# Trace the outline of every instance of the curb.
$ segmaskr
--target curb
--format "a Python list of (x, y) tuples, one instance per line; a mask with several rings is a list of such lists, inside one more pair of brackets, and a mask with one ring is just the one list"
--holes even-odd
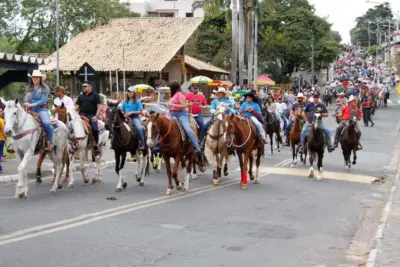
[[(12, 174), (14, 175), (10, 175), (0, 176), (0, 184), (13, 184), (18, 182), (18, 174)], [(53, 169), (49, 170), (46, 170), (42, 171), (42, 179), (47, 178), (53, 176)], [(101, 168), (105, 168), (115, 164), (115, 160), (111, 160), (109, 161), (105, 161), (101, 164)], [(29, 172), (28, 175), (28, 179), (36, 179), (36, 172)], [(90, 163), (85, 164), (85, 168), (95, 168), (96, 164), (92, 162)], [(79, 164), (74, 164), (72, 171), (77, 172), (75, 171), (80, 171), (80, 164), (78, 163)]]

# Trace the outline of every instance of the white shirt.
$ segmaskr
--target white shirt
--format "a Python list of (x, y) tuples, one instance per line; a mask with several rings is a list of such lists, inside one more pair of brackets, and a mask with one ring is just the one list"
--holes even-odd
[(287, 108), (287, 107), (286, 103), (282, 103), (284, 102), (280, 103), (276, 103), (277, 112), (280, 114), (282, 114)]
[[(65, 95), (62, 99), (61, 99), (57, 97), (54, 101), (57, 100), (61, 100), (62, 104), (63, 102), (65, 107), (74, 108), (74, 104), (72, 99), (69, 97)], [(54, 106), (53, 104), (53, 108), (54, 110)]]

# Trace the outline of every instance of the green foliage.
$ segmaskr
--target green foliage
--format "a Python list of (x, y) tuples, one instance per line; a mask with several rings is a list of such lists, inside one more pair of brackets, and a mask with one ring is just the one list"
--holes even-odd
[[(17, 15), (15, 21), (11, 20), (6, 23), (8, 26), (5, 30), (4, 25), (0, 25), (10, 39), (13, 40), (17, 53), (30, 52), (51, 52), (55, 51), (56, 36), (55, 32), (56, 24), (55, 0), (6, 0), (17, 2), (13, 9)], [(60, 29), (60, 46), (66, 43), (72, 37), (88, 28), (98, 25), (106, 24), (110, 19), (115, 18), (135, 16), (129, 10), (128, 3), (123, 3), (118, 0), (88, 0), (84, 1), (78, 0), (60, 0), (60, 11), (59, 15)], [(21, 19), (23, 23), (16, 21)]]
[(369, 9), (365, 14), (361, 16), (356, 18), (357, 25), (352, 29), (351, 28), (350, 34), (352, 43), (365, 47), (369, 46), (369, 40), (372, 45), (378, 45), (376, 34), (377, 27), (376, 24), (379, 24), (379, 27), (384, 31), (388, 31), (387, 20), (393, 18), (393, 15), (389, 3), (384, 3)]

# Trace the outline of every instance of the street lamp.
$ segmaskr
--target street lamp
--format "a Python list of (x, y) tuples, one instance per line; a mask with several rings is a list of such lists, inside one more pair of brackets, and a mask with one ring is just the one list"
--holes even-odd
[(56, 0), (56, 85), (59, 86), (60, 84), (60, 76), (59, 71), (60, 73), (59, 64), (59, 35), (60, 37), (59, 28), (59, 0)]

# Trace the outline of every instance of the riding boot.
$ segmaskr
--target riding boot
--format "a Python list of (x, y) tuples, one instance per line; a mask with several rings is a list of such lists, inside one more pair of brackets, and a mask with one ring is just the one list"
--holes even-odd
[(363, 148), (360, 141), (359, 140), (358, 145), (356, 150), (358, 151), (363, 149)]
[(284, 146), (289, 146), (290, 144), (289, 145), (289, 140), (288, 136), (285, 136), (285, 141)]
[(333, 146), (334, 148), (338, 148), (339, 134), (340, 134), (338, 130), (337, 129), (334, 137), (334, 142)]
[(331, 138), (328, 138), (326, 137), (327, 148), (329, 153), (333, 152), (335, 149), (334, 145), (333, 147), (330, 139)]
[(300, 144), (299, 149), (299, 153), (303, 154), (304, 152), (304, 144)]
[(48, 139), (47, 141), (47, 145), (46, 149), (45, 149), (47, 153), (51, 153), (53, 151), (53, 147), (50, 141)]
[(93, 140), (92, 144), (93, 150), (93, 156), (95, 156), (95, 157), (100, 155), (100, 151), (96, 142)]

